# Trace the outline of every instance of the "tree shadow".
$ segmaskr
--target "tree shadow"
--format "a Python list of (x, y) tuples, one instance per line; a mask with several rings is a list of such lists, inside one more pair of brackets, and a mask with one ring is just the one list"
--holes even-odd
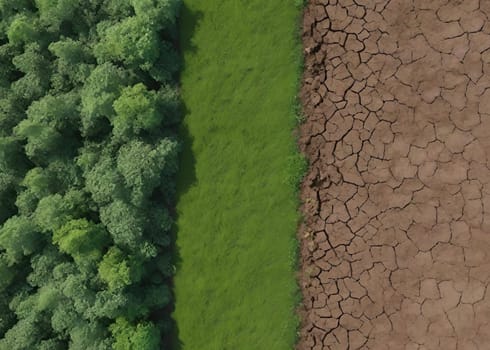
[[(191, 112), (182, 100), (182, 119), (178, 132), (181, 148), (179, 164), (179, 169), (176, 181), (176, 194), (175, 199), (177, 204), (181, 198), (197, 181), (195, 170), (196, 159), (192, 150), (194, 139), (189, 130), (185, 120), (186, 116)], [(199, 11), (193, 11), (184, 3), (182, 6), (178, 22), (179, 34), (179, 40), (177, 44), (182, 60), (187, 52), (195, 53), (197, 49), (192, 40), (194, 36), (195, 30), (203, 17), (203, 13)], [(163, 341), (163, 349), (182, 350), (184, 345), (180, 339), (177, 321), (172, 316), (170, 328)], [(175, 210), (174, 215), (174, 224), (172, 230), (172, 244), (170, 248), (172, 253), (172, 261), (177, 273), (180, 269), (182, 262), (178, 247), (176, 243), (178, 234), (178, 214)], [(173, 302), (166, 311), (171, 315), (175, 310), (175, 303), (176, 299), (173, 279), (170, 283), (173, 296)], [(185, 60), (182, 66), (185, 69)]]
[(198, 26), (204, 16), (203, 12), (190, 9), (187, 4), (184, 3), (181, 7), (179, 19), (178, 18), (179, 39), (177, 45), (182, 58), (185, 52), (189, 52), (194, 53), (198, 51), (192, 40), (194, 36), (195, 30)]

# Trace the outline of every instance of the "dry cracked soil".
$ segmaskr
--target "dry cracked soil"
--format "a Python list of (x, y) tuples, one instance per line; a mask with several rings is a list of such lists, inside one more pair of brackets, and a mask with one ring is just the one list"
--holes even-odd
[(304, 14), (303, 33), (305, 68), (301, 94), (306, 121), (300, 128), (300, 147), (310, 161), (310, 168), (301, 188), (304, 223), (300, 230), (302, 266), (300, 280), (304, 298), (300, 311), (303, 319), (298, 350), (340, 349), (405, 350), (441, 349), (448, 350), (490, 350), (490, 134), (490, 0), (310, 0)]

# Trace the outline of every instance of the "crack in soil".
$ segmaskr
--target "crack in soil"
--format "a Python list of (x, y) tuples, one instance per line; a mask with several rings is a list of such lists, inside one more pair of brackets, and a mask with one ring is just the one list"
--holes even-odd
[(300, 229), (301, 245), (301, 286), (304, 297), (300, 311), (302, 322), (297, 350), (335, 349), (410, 350), (435, 349), (453, 350), (490, 349), (490, 157), (490, 0), (310, 0), (303, 17), (303, 36), (305, 67), (301, 95), (306, 122), (300, 127), (299, 144), (312, 165), (301, 187), (302, 205), (305, 221)]

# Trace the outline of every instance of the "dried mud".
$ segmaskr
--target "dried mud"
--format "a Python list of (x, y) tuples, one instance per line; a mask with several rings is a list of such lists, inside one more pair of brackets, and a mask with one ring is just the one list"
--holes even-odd
[(306, 121), (300, 128), (300, 146), (309, 159), (311, 166), (301, 189), (305, 222), (300, 231), (302, 268), (300, 278), (304, 299), (300, 312), (303, 318), (298, 349), (363, 349), (382, 350), (463, 349), (490, 349), (490, 205), (490, 0), (311, 0), (304, 14), (303, 29), (305, 72), (301, 94)]

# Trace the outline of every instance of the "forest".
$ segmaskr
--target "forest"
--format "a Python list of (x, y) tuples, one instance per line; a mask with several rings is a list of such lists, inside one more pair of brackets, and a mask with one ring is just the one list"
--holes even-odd
[(160, 349), (161, 341), (172, 328), (168, 309), (172, 302), (170, 279), (174, 272), (171, 244), (172, 214), (180, 145), (177, 133), (181, 109), (177, 89), (177, 74), (181, 66), (176, 46), (179, 0), (0, 0), (0, 340), (0, 350), (45, 350)]

